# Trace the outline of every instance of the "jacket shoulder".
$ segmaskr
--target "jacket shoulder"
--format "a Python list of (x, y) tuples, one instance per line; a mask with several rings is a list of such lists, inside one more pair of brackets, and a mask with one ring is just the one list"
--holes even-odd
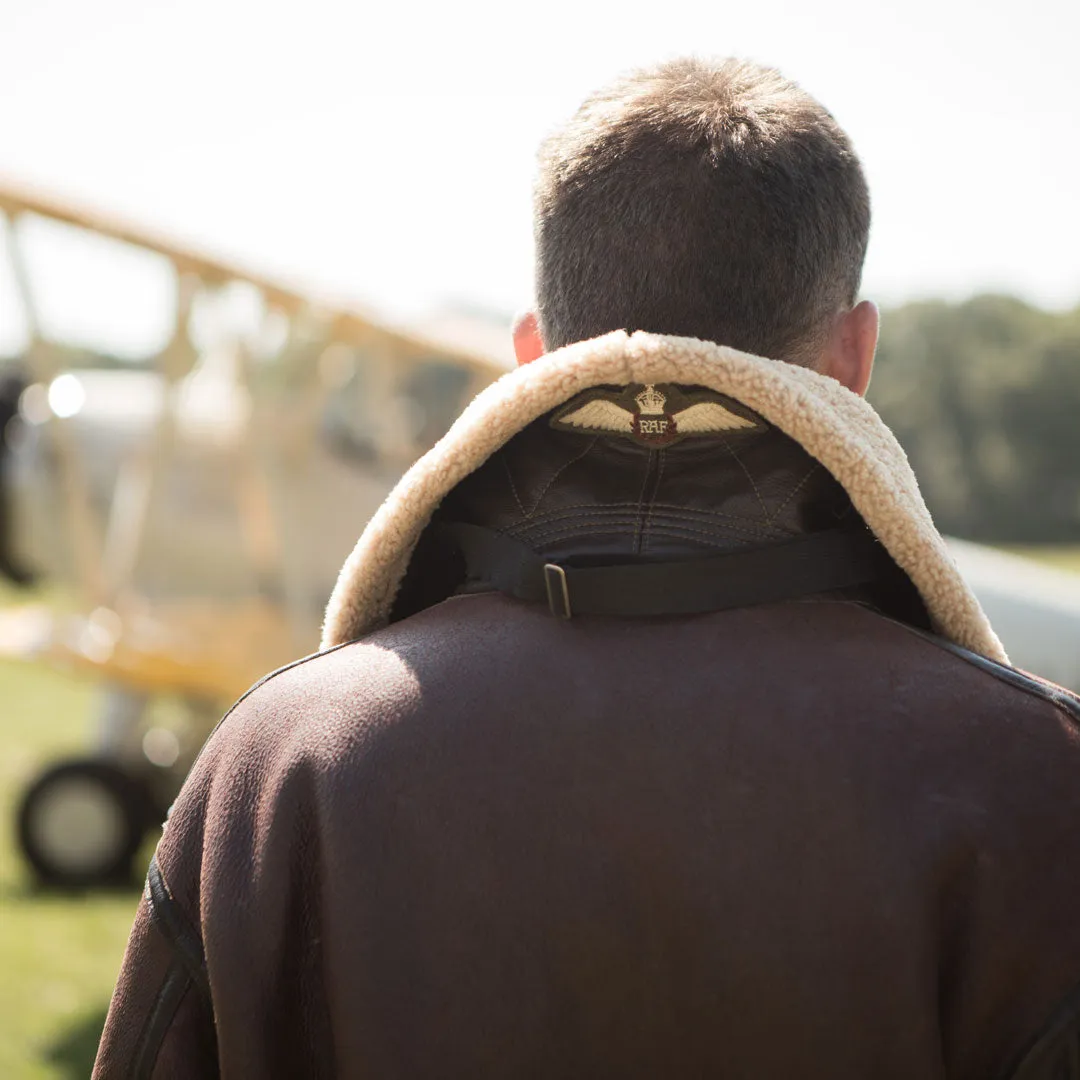
[(1029, 673), (1009, 666), (972, 651), (930, 632), (899, 623), (894, 623), (903, 629), (988, 676), (999, 684), (1013, 689), (1036, 703), (1053, 707), (1080, 732), (1080, 697), (1068, 690)]
[[(288, 807), (290, 813), (301, 815), (318, 800), (317, 791), (367, 756), (385, 730), (417, 709), (421, 693), (407, 663), (397, 652), (360, 640), (300, 659), (267, 675), (242, 696), (219, 722), (206, 741), (168, 815), (158, 853), (161, 870), (197, 919), (200, 898), (183, 883), (196, 881), (204, 842), (223, 828), (248, 832), (261, 811), (273, 806)], [(288, 831), (279, 825), (274, 836), (284, 840)]]
[[(983, 734), (1001, 733), (1003, 744), (992, 738), (988, 748), (1010, 781), (1006, 812), (995, 821), (995, 838), (1010, 841), (993, 856), (1000, 861), (994, 876), (1001, 880), (1006, 865), (1022, 865), (1025, 871), (1006, 887), (1027, 894), (994, 936), (1003, 943), (1018, 924), (1028, 920), (1059, 927), (1057, 933), (1020, 939), (1024, 944), (1014, 959), (1013, 981), (1025, 987), (1031, 997), (1025, 1008), (1029, 1034), (1004, 1070), (996, 1074), (1000, 1080), (1080, 1080), (1080, 982), (1067, 989), (1077, 978), (1078, 937), (1072, 930), (1078, 883), (1067, 859), (1061, 858), (1075, 844), (1077, 800), (1072, 794), (1080, 780), (1076, 750), (1080, 741), (1080, 697), (1061, 687), (958, 646), (931, 633), (903, 626), (904, 630), (939, 650), (943, 659), (953, 658), (958, 674), (966, 667), (969, 675), (963, 681), (975, 692), (967, 706), (975, 713), (984, 702), (995, 703), (994, 721)], [(1054, 973), (1044, 982), (1034, 977), (1030, 969), (1039, 955), (1055, 958), (1047, 965)], [(1018, 821), (1028, 824), (1026, 831), (1013, 833)], [(1003, 882), (997, 879), (990, 895), (995, 895)]]
[(318, 745), (320, 739), (335, 731), (355, 725), (366, 728), (409, 711), (417, 703), (419, 692), (415, 677), (401, 652), (361, 639), (302, 658), (265, 676), (240, 698), (218, 724), (206, 745), (205, 754), (216, 755), (224, 745), (258, 743), (264, 747)]

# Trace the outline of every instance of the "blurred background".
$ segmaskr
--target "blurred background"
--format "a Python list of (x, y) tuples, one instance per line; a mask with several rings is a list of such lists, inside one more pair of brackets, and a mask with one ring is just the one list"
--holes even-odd
[(592, 90), (623, 69), (686, 53), (746, 56), (778, 66), (824, 102), (853, 137), (869, 176), (876, 212), (863, 293), (883, 305), (883, 335), (870, 397), (904, 444), (934, 514), (1017, 664), (1080, 690), (1080, 119), (1077, 4), (914, 0), (885, 10), (847, 0), (749, 5), (551, 3), (519, 9), (473, 3), (387, 8), (312, 0), (287, 15), (247, 0), (190, 0), (181, 7), (124, 0), (0, 0), (0, 824), (0, 1076), (19, 1079), (87, 1076), (155, 832), (193, 754), (228, 704), (264, 671), (316, 647), (319, 616), (341, 561), (400, 472), (442, 434), (467, 400), (510, 365), (508, 322), (531, 298), (530, 188), (536, 144)]

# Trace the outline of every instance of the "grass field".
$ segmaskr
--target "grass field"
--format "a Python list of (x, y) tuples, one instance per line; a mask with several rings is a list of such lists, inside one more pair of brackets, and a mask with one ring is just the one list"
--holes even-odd
[[(92, 725), (93, 687), (36, 665), (0, 661), (0, 1076), (6, 1080), (87, 1080), (107, 1006), (139, 895), (137, 887), (121, 892), (74, 895), (44, 893), (36, 890), (14, 844), (14, 810), (22, 790), (42, 764), (85, 749)], [(0, 605), (16, 598), (0, 589)]]
[[(138, 890), (70, 896), (36, 891), (13, 843), (13, 812), (21, 791), (40, 766), (67, 754), (82, 752), (91, 736), (94, 687), (40, 666), (0, 661), (0, 1080), (86, 1080), (139, 894)], [(1080, 571), (1080, 548), (1019, 549), (1055, 565)], [(0, 606), (19, 599), (0, 585)]]

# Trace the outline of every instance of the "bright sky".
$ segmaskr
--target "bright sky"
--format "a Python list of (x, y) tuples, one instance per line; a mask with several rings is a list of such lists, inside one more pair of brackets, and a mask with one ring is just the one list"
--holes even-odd
[(1009, 289), (1049, 307), (1080, 303), (1080, 4), (1075, 0), (915, 0), (887, 6), (878, 0), (772, 0), (768, 3), (607, 2), (372, 4), (316, 0), (280, 5), (261, 0), (187, 0), (181, 5), (128, 0), (0, 0), (0, 174), (143, 225), (253, 268), (401, 315), (456, 299), (506, 311), (527, 304), (531, 290), (530, 188), (536, 144), (591, 90), (625, 68), (684, 53), (746, 56), (776, 65), (821, 99), (852, 135), (869, 175), (876, 213), (864, 293), (887, 302), (933, 295), (961, 297), (983, 289)]

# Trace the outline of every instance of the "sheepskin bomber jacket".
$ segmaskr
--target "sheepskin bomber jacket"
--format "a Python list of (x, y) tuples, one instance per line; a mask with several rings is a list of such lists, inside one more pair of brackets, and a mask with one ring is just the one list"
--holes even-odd
[(928, 516), (902, 451), (867, 403), (817, 373), (690, 339), (616, 333), (545, 356), (490, 386), (387, 498), (345, 565), (328, 608), (322, 652), (267, 677), (232, 709), (208, 741), (171, 813), (149, 873), (99, 1050), (94, 1077), (616, 1078), (721, 1077), (748, 1080), (1039, 1080), (1080, 1076), (1080, 706), (1070, 694), (1014, 670)]

